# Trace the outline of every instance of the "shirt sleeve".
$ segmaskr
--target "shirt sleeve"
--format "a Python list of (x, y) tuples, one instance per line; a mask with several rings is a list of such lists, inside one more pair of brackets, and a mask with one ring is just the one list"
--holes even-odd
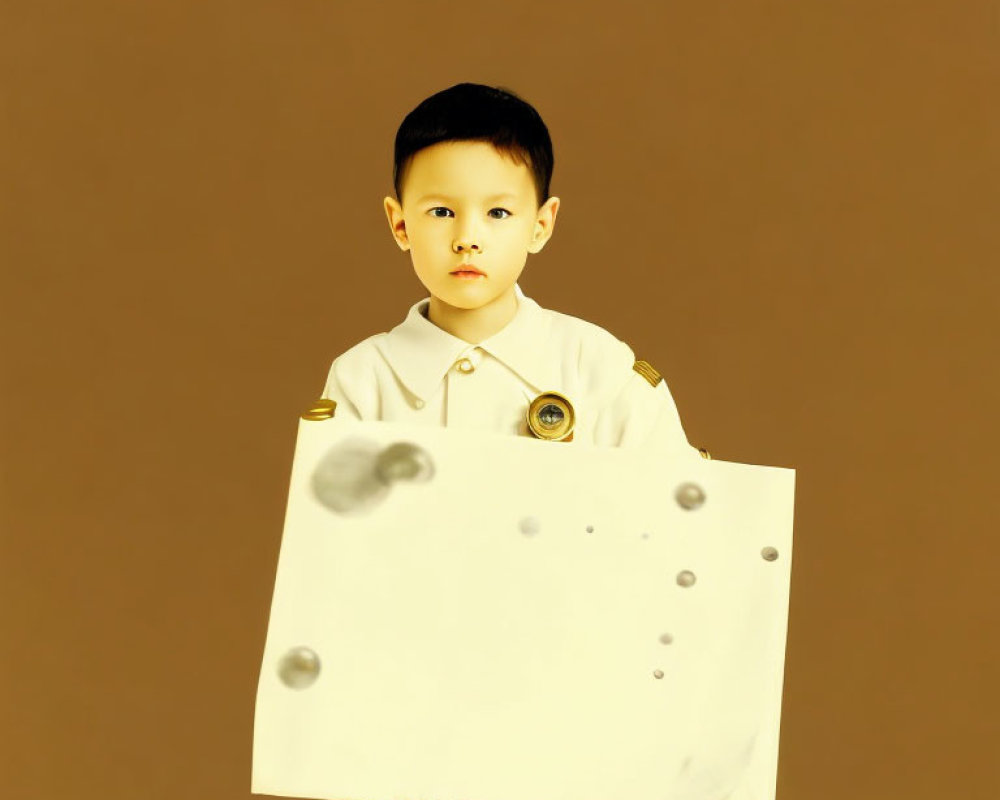
[(639, 449), (657, 448), (667, 452), (677, 452), (681, 449), (691, 447), (684, 432), (674, 400), (666, 384), (662, 379), (654, 386), (635, 370), (630, 370), (630, 374), (624, 381), (622, 387), (612, 401), (598, 416), (597, 427), (602, 442), (614, 446)]

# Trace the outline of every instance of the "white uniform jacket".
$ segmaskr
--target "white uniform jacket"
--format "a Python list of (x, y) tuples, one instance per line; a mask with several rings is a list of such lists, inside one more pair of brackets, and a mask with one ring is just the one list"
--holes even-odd
[(500, 331), (478, 344), (471, 344), (439, 328), (426, 317), (429, 297), (412, 305), (404, 321), (387, 333), (373, 334), (333, 360), (322, 397), (336, 401), (336, 417), (433, 425), (530, 436), (526, 418), (529, 403), (541, 393), (555, 391), (566, 397), (574, 408), (576, 423), (571, 443), (619, 447), (689, 447), (672, 397), (662, 378), (654, 385), (634, 368), (636, 360), (631, 348), (598, 325), (542, 307), (515, 285), (518, 309), (513, 319)]

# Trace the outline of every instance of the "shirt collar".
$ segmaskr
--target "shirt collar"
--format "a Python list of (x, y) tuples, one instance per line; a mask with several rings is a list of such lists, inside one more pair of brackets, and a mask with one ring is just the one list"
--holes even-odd
[(412, 305), (405, 319), (375, 344), (400, 380), (411, 393), (422, 400), (429, 399), (454, 363), (464, 352), (478, 347), (494, 356), (538, 391), (560, 391), (561, 364), (542, 345), (547, 339), (548, 320), (544, 310), (538, 303), (524, 295), (519, 285), (515, 283), (518, 310), (510, 322), (494, 335), (475, 346), (441, 329), (425, 317), (430, 298), (425, 298)]

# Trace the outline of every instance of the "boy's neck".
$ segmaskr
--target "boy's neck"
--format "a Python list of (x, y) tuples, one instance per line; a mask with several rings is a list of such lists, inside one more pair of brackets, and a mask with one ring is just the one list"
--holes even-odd
[(478, 344), (502, 330), (514, 317), (518, 310), (518, 302), (513, 286), (511, 289), (488, 304), (474, 309), (465, 309), (451, 306), (432, 295), (429, 303), (427, 317), (433, 324), (451, 334), (471, 344)]

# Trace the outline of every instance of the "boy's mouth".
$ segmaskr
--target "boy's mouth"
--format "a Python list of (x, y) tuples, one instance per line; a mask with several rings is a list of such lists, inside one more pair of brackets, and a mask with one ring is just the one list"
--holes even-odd
[(485, 274), (480, 271), (471, 265), (464, 265), (459, 269), (454, 271), (450, 274), (462, 276), (483, 275)]

